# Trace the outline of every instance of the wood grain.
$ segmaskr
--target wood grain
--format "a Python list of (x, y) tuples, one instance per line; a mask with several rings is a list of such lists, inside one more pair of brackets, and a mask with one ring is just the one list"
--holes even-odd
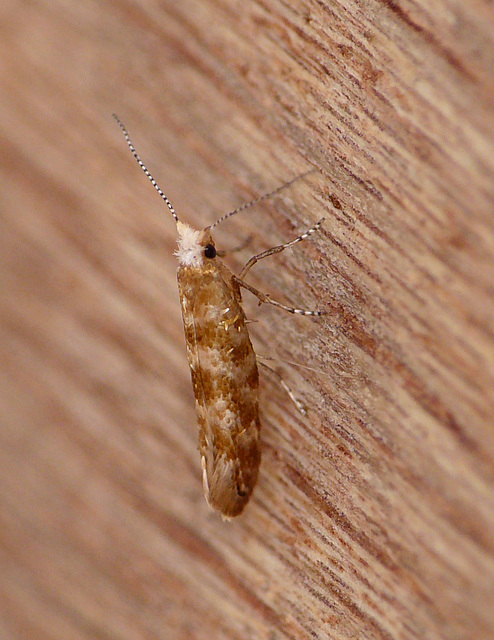
[[(3, 0), (0, 10), (0, 168), (0, 353), (0, 638), (8, 640), (263, 639), (352, 639), (489, 640), (494, 634), (494, 12), (490, 2), (447, 0), (292, 0), (186, 0), (89, 2)], [(202, 495), (196, 425), (175, 280), (175, 224), (131, 156), (110, 114), (114, 111), (125, 121), (142, 156), (184, 220), (198, 227), (313, 166), (321, 170), (271, 200), (227, 222), (216, 234), (217, 244), (229, 249), (253, 234), (249, 248), (228, 261), (237, 272), (250, 254), (292, 238), (326, 214), (325, 230), (304, 244), (255, 266), (249, 281), (284, 302), (328, 311), (324, 319), (296, 318), (245, 300), (257, 353), (306, 365), (310, 369), (280, 365), (285, 379), (311, 409), (302, 419), (274, 378), (261, 375), (263, 459), (258, 487), (243, 517), (227, 524), (209, 512)]]

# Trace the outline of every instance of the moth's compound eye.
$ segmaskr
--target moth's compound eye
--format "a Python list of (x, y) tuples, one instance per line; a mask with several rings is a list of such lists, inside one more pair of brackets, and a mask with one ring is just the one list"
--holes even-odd
[(204, 253), (205, 257), (210, 259), (215, 258), (217, 254), (215, 248), (213, 244), (207, 244), (204, 249)]

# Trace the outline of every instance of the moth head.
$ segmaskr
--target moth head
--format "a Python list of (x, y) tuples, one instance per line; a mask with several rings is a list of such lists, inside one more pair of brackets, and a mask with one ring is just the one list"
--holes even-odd
[(199, 268), (209, 261), (216, 257), (216, 249), (209, 229), (207, 228), (201, 231), (194, 229), (185, 223), (178, 221), (177, 224), (178, 236), (178, 247), (175, 253), (181, 265)]

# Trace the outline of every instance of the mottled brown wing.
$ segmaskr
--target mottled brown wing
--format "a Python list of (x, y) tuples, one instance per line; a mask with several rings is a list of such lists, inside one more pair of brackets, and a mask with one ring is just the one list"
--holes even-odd
[(260, 427), (258, 404), (258, 373), (256, 359), (246, 326), (239, 288), (229, 271), (218, 259), (200, 268), (179, 267), (178, 277), (188, 356), (194, 391), (199, 428), (199, 443), (202, 459), (204, 492), (209, 505), (225, 517), (233, 517), (241, 513), (256, 484), (260, 459), (259, 433)]

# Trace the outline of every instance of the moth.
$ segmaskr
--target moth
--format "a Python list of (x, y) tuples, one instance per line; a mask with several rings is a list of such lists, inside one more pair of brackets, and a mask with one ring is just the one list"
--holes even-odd
[(325, 218), (293, 241), (272, 248), (251, 258), (236, 277), (220, 259), (212, 235), (212, 229), (231, 216), (259, 201), (273, 195), (290, 184), (300, 176), (269, 193), (234, 210), (202, 230), (196, 230), (179, 219), (172, 205), (141, 160), (132, 143), (127, 130), (118, 117), (114, 114), (134, 157), (168, 207), (175, 221), (178, 234), (178, 247), (175, 253), (178, 259), (177, 279), (185, 332), (187, 355), (191, 373), (199, 430), (199, 439), (204, 493), (210, 508), (228, 519), (241, 514), (253, 491), (257, 481), (261, 457), (259, 405), (259, 377), (256, 356), (248, 334), (246, 318), (242, 305), (241, 287), (258, 297), (259, 304), (269, 303), (292, 313), (311, 316), (322, 315), (322, 311), (311, 311), (289, 307), (274, 300), (245, 282), (244, 277), (257, 261), (294, 245), (318, 230)]

